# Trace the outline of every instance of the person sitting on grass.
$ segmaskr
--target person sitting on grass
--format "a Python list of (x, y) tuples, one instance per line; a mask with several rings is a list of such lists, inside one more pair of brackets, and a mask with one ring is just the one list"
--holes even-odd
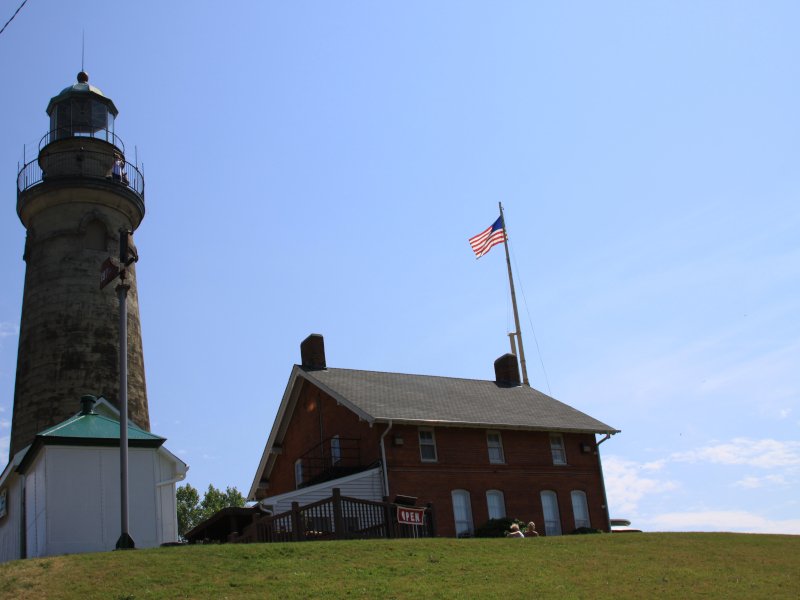
[(510, 531), (506, 533), (506, 536), (509, 537), (524, 538), (525, 536), (520, 530), (518, 524), (514, 523), (510, 527)]
[(532, 522), (529, 522), (524, 533), (525, 537), (538, 537), (539, 535), (535, 528), (535, 523), (531, 521)]

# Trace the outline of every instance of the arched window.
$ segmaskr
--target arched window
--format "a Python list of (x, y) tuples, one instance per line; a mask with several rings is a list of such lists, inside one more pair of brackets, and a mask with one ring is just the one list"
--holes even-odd
[(456, 534), (457, 537), (464, 537), (472, 535), (474, 530), (471, 509), (470, 496), (468, 491), (464, 490), (453, 490), (451, 493)]
[(545, 523), (545, 535), (549, 536), (562, 534), (561, 527), (560, 516), (558, 507), (557, 494), (553, 491), (541, 491), (541, 499)]
[(486, 493), (487, 506), (489, 519), (500, 519), (505, 517), (506, 515), (503, 492), (498, 490), (488, 490)]
[(87, 224), (84, 236), (84, 247), (92, 250), (107, 251), (107, 233), (105, 225), (101, 221), (94, 219)]
[(591, 528), (586, 494), (582, 491), (575, 490), (571, 492), (571, 496), (575, 526), (576, 529), (582, 527)]

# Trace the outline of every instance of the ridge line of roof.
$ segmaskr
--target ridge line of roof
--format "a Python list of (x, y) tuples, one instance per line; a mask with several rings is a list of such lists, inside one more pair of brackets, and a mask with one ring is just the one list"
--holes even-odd
[(85, 415), (78, 414), (73, 416), (66, 420), (42, 431), (36, 434), (38, 436), (49, 435), (56, 432), (65, 427), (71, 424), (80, 417)]
[[(461, 377), (456, 377), (440, 375), (434, 375), (414, 373), (406, 373), (390, 371), (385, 371), (328, 367), (324, 369), (309, 369), (301, 365), (297, 364), (305, 373), (313, 373), (323, 371), (348, 371), (352, 372), (380, 374), (397, 375), (415, 377), (423, 377), (439, 379), (458, 380), (463, 381), (489, 383), (496, 384), (497, 382), (491, 379), (480, 379)], [(505, 387), (526, 387), (539, 393), (546, 395), (538, 389), (531, 386), (520, 385), (518, 386), (502, 386)]]

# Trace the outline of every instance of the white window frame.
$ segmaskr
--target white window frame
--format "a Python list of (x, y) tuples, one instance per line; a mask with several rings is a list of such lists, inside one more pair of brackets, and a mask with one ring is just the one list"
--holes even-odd
[(580, 490), (573, 490), (571, 493), (571, 498), (573, 510), (573, 515), (576, 529), (583, 527), (591, 528), (591, 524), (587, 499), (586, 493)]
[[(487, 446), (490, 464), (505, 464), (505, 460), (501, 434), (496, 431), (487, 431)], [(492, 437), (496, 437), (496, 441), (492, 442)], [(492, 456), (494, 449), (496, 456)]]
[[(487, 490), (486, 495), (488, 518), (491, 519), (501, 519), (507, 517), (503, 492), (499, 490)], [(493, 501), (495, 505), (493, 508)], [(494, 510), (499, 508), (499, 510)]]
[(303, 481), (303, 468), (302, 459), (297, 459), (294, 464), (294, 469), (296, 488), (298, 488), (302, 485)]
[(554, 466), (555, 465), (566, 465), (567, 463), (566, 451), (564, 442), (563, 435), (559, 433), (551, 433), (549, 437), (551, 453)]
[[(420, 454), (420, 458), (422, 462), (438, 462), (438, 454), (434, 430), (431, 428), (418, 428), (418, 435)], [(425, 457), (423, 453), (423, 447), (429, 448), (433, 448), (433, 458)], [(426, 438), (423, 442), (423, 434), (430, 434), (430, 439)]]
[(551, 490), (543, 490), (540, 495), (543, 511), (545, 531), (545, 535), (550, 536), (555, 536), (562, 535), (561, 523), (557, 494)]
[(342, 457), (341, 454), (341, 447), (339, 435), (336, 435), (331, 438), (330, 442), (331, 458), (331, 462), (332, 466), (334, 466), (341, 462)]
[[(474, 535), (474, 526), (471, 508), (470, 493), (466, 490), (458, 489), (451, 491), (451, 497), (455, 527), (456, 537), (462, 537)], [(462, 512), (463, 510), (463, 514), (458, 514)]]

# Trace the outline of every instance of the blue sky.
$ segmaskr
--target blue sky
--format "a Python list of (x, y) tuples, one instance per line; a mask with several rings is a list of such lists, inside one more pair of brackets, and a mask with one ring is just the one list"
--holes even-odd
[[(466, 239), (491, 224), (504, 202), (532, 385), (623, 431), (601, 446), (611, 513), (647, 530), (725, 530), (800, 534), (800, 208), (800, 72), (797, 2), (344, 2), (53, 3), (30, 0), (0, 38), (3, 128), (0, 162), (6, 183), (0, 221), (0, 462), (6, 462), (24, 268), (24, 230), (15, 213), (14, 176), (25, 145), (29, 161), (48, 125), (44, 110), (49, 99), (76, 79), (85, 30), (87, 73), (120, 110), (115, 129), (144, 166), (147, 215), (135, 238), (142, 258), (137, 267), (152, 428), (189, 464), (191, 485), (249, 488), (301, 340), (313, 331), (325, 335), (328, 366), (491, 379), (493, 360), (505, 352), (513, 325), (502, 249), (475, 261)], [(0, 19), (5, 23), (19, 3), (0, 1)]]

